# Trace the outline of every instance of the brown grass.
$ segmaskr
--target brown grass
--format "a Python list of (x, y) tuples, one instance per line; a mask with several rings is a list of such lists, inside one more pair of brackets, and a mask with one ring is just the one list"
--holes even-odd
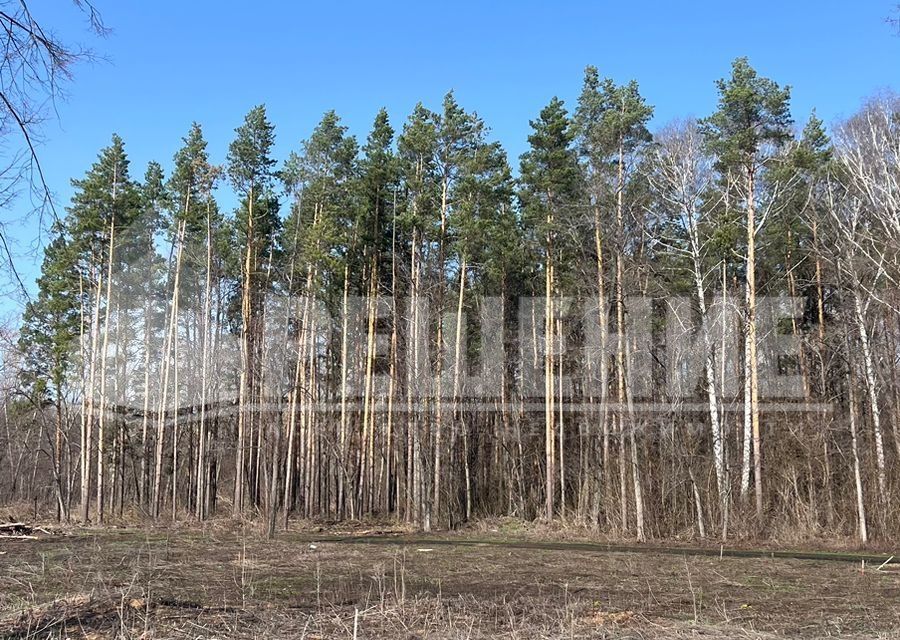
[[(218, 522), (199, 530), (182, 526), (174, 530), (108, 530), (27, 540), (0, 540), (0, 638), (299, 638), (420, 639), (643, 638), (896, 637), (900, 630), (900, 576), (844, 563), (524, 549), (496, 547), (351, 545), (332, 542), (309, 543), (319, 524), (265, 541), (253, 527)], [(342, 532), (386, 532), (385, 526), (342, 526)]]

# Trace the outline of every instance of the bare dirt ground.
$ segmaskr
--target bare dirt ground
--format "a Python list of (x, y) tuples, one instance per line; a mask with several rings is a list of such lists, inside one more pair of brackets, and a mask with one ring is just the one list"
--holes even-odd
[(392, 639), (773, 638), (891, 638), (900, 636), (900, 574), (847, 562), (678, 555), (648, 552), (610, 553), (572, 549), (538, 549), (499, 545), (421, 545), (421, 541), (356, 544), (316, 541), (327, 534), (308, 530), (282, 533), (268, 542), (253, 528), (209, 527), (205, 530), (147, 531), (132, 529), (89, 531), (0, 540), (0, 638), (213, 638)]

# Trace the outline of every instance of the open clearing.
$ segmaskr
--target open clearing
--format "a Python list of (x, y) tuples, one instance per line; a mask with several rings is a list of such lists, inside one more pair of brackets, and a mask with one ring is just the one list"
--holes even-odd
[(742, 638), (799, 637), (888, 638), (900, 635), (900, 575), (846, 562), (768, 558), (717, 557), (640, 552), (605, 553), (580, 549), (541, 549), (499, 545), (443, 544), (423, 547), (420, 541), (356, 544), (316, 540), (313, 532), (282, 533), (272, 542), (254, 532), (212, 529), (171, 531), (107, 530), (21, 540), (0, 539), (0, 638), (355, 638), (408, 640), (430, 638)]

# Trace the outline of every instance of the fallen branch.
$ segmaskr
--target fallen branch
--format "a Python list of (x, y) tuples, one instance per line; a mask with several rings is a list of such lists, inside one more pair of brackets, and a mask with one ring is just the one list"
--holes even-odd
[(0, 524), (0, 537), (7, 538), (30, 539), (36, 539), (35, 533), (42, 533), (46, 535), (53, 535), (52, 532), (42, 527), (34, 525), (29, 525), (23, 522), (9, 522)]

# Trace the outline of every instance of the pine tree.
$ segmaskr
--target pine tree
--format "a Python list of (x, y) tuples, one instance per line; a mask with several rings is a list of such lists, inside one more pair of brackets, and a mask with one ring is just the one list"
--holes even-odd
[(361, 150), (362, 156), (359, 169), (360, 211), (363, 221), (360, 225), (360, 245), (376, 256), (379, 264), (391, 253), (391, 233), (399, 179), (397, 159), (392, 148), (394, 136), (394, 131), (390, 124), (387, 112), (383, 107), (377, 114), (367, 139)]
[(143, 359), (141, 370), (141, 418), (140, 475), (137, 481), (137, 490), (140, 503), (144, 509), (150, 511), (150, 479), (152, 455), (150, 425), (151, 411), (155, 412), (160, 408), (152, 402), (158, 386), (151, 383), (153, 370), (159, 370), (162, 364), (157, 357), (162, 345), (159, 339), (157, 328), (165, 323), (166, 313), (160, 302), (165, 299), (165, 277), (168, 265), (156, 249), (156, 243), (163, 229), (164, 219), (163, 211), (169, 208), (170, 197), (165, 185), (162, 167), (158, 163), (150, 162), (140, 189), (141, 205), (141, 214), (129, 227), (127, 232), (134, 247), (139, 250), (132, 264), (133, 277), (127, 282), (134, 288), (134, 304), (141, 309), (140, 326), (136, 328), (136, 334), (140, 336)]
[[(437, 248), (434, 264), (429, 270), (436, 274), (430, 312), (437, 318), (434, 342), (434, 378), (437, 382), (434, 397), (435, 401), (432, 484), (427, 509), (428, 521), (442, 517), (442, 495), (446, 492), (444, 474), (446, 418), (444, 408), (443, 365), (447, 342), (442, 321), (447, 294), (447, 263), (450, 250), (448, 232), (454, 218), (458, 215), (458, 185), (466, 164), (471, 164), (484, 132), (484, 124), (476, 115), (467, 113), (459, 105), (451, 91), (444, 98), (441, 112), (435, 119), (437, 137), (434, 163), (440, 187), (440, 202), (438, 211)], [(455, 420), (450, 439), (449, 456), (453, 457), (458, 437), (459, 426)], [(466, 479), (465, 518), (469, 518), (471, 514), (471, 492), (470, 481)], [(470, 473), (466, 462), (464, 466), (467, 478)], [(457, 324), (462, 315), (457, 310)], [(465, 265), (461, 265), (461, 272), (465, 272)]]
[(701, 122), (701, 127), (711, 151), (716, 155), (719, 171), (722, 175), (736, 175), (740, 186), (746, 225), (746, 259), (745, 276), (747, 307), (746, 311), (745, 452), (741, 489), (745, 494), (749, 470), (749, 450), (747, 446), (747, 434), (752, 433), (757, 522), (762, 525), (764, 502), (762, 478), (756, 311), (756, 253), (758, 181), (780, 149), (790, 140), (792, 120), (789, 109), (790, 87), (783, 88), (773, 81), (759, 76), (745, 57), (733, 61), (731, 78), (717, 81), (719, 100), (717, 112)]
[(541, 112), (537, 120), (531, 121), (532, 133), (528, 138), (530, 149), (521, 158), (519, 198), (526, 224), (533, 229), (536, 243), (542, 243), (541, 249), (544, 266), (544, 323), (543, 342), (544, 346), (545, 460), (545, 516), (549, 521), (555, 514), (556, 461), (554, 397), (555, 391), (554, 376), (555, 366), (553, 345), (557, 322), (552, 298), (558, 294), (556, 268), (562, 262), (560, 254), (571, 234), (567, 233), (572, 227), (582, 195), (582, 176), (573, 144), (574, 134), (568, 115), (561, 100), (554, 98)]
[[(361, 218), (358, 224), (361, 245), (363, 249), (362, 262), (370, 265), (370, 291), (374, 290), (379, 295), (385, 291), (393, 296), (398, 286), (397, 261), (395, 256), (397, 203), (399, 187), (399, 162), (393, 150), (394, 131), (390, 123), (386, 110), (382, 108), (376, 115), (372, 128), (362, 149), (357, 186), (359, 203), (358, 211)], [(397, 471), (399, 455), (395, 453), (396, 448), (395, 417), (392, 412), (395, 406), (397, 387), (394, 379), (398, 370), (398, 353), (399, 325), (397, 299), (392, 297), (391, 339), (388, 360), (390, 375), (389, 387), (386, 391), (388, 408), (385, 418), (379, 476), (383, 478), (378, 487), (373, 487), (371, 492), (380, 493), (380, 504), (369, 503), (370, 510), (380, 507), (385, 513), (395, 506), (399, 482)], [(366, 361), (367, 367), (371, 368), (374, 363), (374, 341), (370, 356)], [(372, 305), (369, 325), (374, 335), (374, 307)], [(371, 388), (370, 375), (366, 375), (366, 382)], [(339, 494), (343, 484), (339, 483)]]
[(250, 410), (259, 391), (258, 380), (260, 362), (263, 277), (265, 273), (265, 261), (272, 257), (273, 239), (279, 225), (277, 214), (277, 202), (272, 193), (275, 160), (271, 156), (274, 139), (274, 126), (268, 121), (264, 105), (255, 107), (245, 116), (244, 123), (235, 130), (235, 138), (229, 146), (226, 171), (234, 189), (243, 201), (237, 213), (237, 227), (242, 256), (240, 269), (241, 279), (240, 297), (241, 365), (238, 406), (238, 423), (233, 510), (235, 515), (240, 514), (245, 506), (245, 494), (249, 472), (250, 497), (255, 503), (258, 498), (258, 447), (251, 446), (249, 465), (245, 458), (248, 444), (252, 443), (256, 413)]
[[(632, 212), (637, 209), (631, 201), (639, 162), (638, 153), (652, 140), (647, 125), (653, 111), (640, 94), (637, 83), (632, 81), (624, 85), (617, 85), (609, 78), (601, 79), (595, 66), (587, 66), (575, 118), (579, 147), (586, 168), (593, 218), (600, 325), (600, 353), (606, 353), (608, 334), (604, 256), (604, 243), (607, 228), (612, 227), (612, 247), (615, 254), (614, 272), (617, 337), (616, 368), (620, 457), (619, 463), (621, 522), (623, 532), (627, 527), (627, 512), (625, 468), (631, 466), (638, 538), (644, 538), (643, 506), (639, 468), (633, 434), (633, 419), (629, 410), (627, 420), (622, 408), (631, 405), (631, 383), (626, 350), (627, 334), (625, 299), (625, 262), (629, 243), (626, 233)], [(606, 401), (608, 372), (605, 358), (601, 358), (600, 373), (604, 452), (607, 448)], [(632, 460), (626, 465), (624, 437), (627, 430), (632, 447)], [(608, 455), (603, 454), (604, 467), (609, 464)], [(604, 216), (604, 210), (612, 210), (613, 216)]]
[[(301, 291), (306, 296), (302, 313), (293, 389), (291, 395), (287, 441), (287, 464), (284, 501), (285, 525), (294, 500), (294, 478), (298, 468), (295, 452), (296, 410), (301, 410), (301, 427), (305, 432), (300, 444), (303, 451), (300, 484), (306, 515), (321, 496), (314, 495), (315, 488), (322, 480), (332, 482), (323, 466), (324, 459), (321, 441), (314, 437), (314, 413), (308, 409), (309, 403), (299, 396), (298, 387), (315, 376), (314, 337), (315, 330), (310, 298), (332, 302), (338, 295), (339, 282), (342, 286), (342, 310), (345, 318), (351, 265), (357, 258), (359, 231), (356, 197), (357, 145), (334, 111), (325, 113), (307, 141), (303, 142), (301, 152), (290, 155), (281, 174), (287, 192), (295, 198), (278, 242), (282, 250), (283, 285), (287, 291)], [(338, 438), (339, 451), (345, 451), (347, 439), (346, 387), (348, 339), (345, 322), (341, 338), (341, 422)], [(333, 480), (338, 486), (339, 502), (344, 499), (350, 470), (344, 455), (333, 461), (338, 476)], [(272, 488), (269, 499), (269, 534), (274, 534), (276, 497)], [(301, 286), (297, 266), (305, 263), (305, 283)], [(279, 456), (281, 439), (279, 430), (275, 443)], [(273, 475), (277, 482), (278, 470), (273, 468)], [(317, 400), (313, 393), (309, 400)]]
[[(474, 473), (471, 467), (472, 453), (470, 443), (473, 431), (469, 421), (463, 417), (460, 381), (463, 366), (462, 349), (465, 343), (462, 322), (463, 312), (467, 304), (467, 289), (481, 278), (470, 273), (472, 266), (479, 265), (494, 277), (505, 303), (508, 272), (519, 264), (515, 253), (519, 245), (518, 228), (512, 208), (513, 182), (506, 155), (499, 143), (488, 143), (485, 139), (485, 127), (476, 119), (469, 152), (460, 159), (459, 175), (453, 189), (454, 213), (450, 221), (451, 248), (458, 272), (458, 289), (455, 332), (452, 337), (453, 355), (451, 396), (454, 404), (454, 431), (451, 445), (456, 442), (458, 432), (462, 433), (462, 451), (465, 503), (464, 516), (467, 521), (473, 516)], [(508, 425), (507, 409), (504, 403), (502, 420)], [(505, 388), (502, 396), (505, 402)]]
[(428, 450), (426, 412), (412, 412), (417, 391), (422, 391), (431, 367), (427, 351), (427, 333), (424, 318), (425, 293), (422, 281), (426, 251), (439, 238), (441, 190), (435, 161), (438, 145), (437, 115), (419, 103), (409, 117), (398, 140), (398, 152), (404, 195), (397, 220), (398, 230), (402, 232), (401, 241), (409, 254), (407, 290), (410, 298), (406, 336), (406, 400), (409, 417), (406, 425), (405, 514), (407, 521), (417, 522), (425, 529), (430, 528), (431, 504), (427, 469)]
[(139, 193), (129, 175), (129, 164), (122, 139), (114, 134), (110, 146), (102, 150), (97, 161), (83, 179), (72, 181), (75, 192), (66, 222), (71, 235), (74, 249), (78, 253), (77, 267), (84, 283), (83, 289), (88, 297), (83, 303), (90, 313), (89, 327), (90, 337), (85, 346), (87, 356), (84, 360), (87, 370), (82, 423), (81, 474), (81, 514), (84, 521), (89, 520), (90, 494), (95, 419), (97, 428), (97, 485), (98, 519), (102, 520), (104, 514), (106, 443), (106, 380), (112, 310), (115, 304), (112, 298), (114, 274), (120, 273), (128, 254), (117, 252), (117, 234), (129, 228), (140, 213)]

